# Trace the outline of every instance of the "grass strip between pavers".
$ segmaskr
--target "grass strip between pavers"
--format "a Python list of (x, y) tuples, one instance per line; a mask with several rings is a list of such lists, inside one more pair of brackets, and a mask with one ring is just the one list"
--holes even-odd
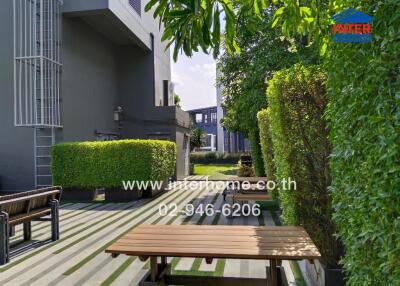
[[(99, 231), (100, 231), (109, 226), (119, 221), (120, 221), (121, 218), (119, 217), (103, 226), (80, 238), (58, 250), (54, 252), (54, 254), (58, 254), (73, 246), (91, 236)], [(123, 226), (127, 224), (132, 220), (137, 218), (142, 214), (138, 214), (131, 218), (131, 219), (124, 222), (117, 226), (117, 228), (123, 227)], [(154, 205), (152, 203), (152, 206), (147, 208), (143, 211), (140, 213), (146, 212), (151, 209)], [(128, 215), (136, 214), (139, 211), (139, 208), (138, 208)], [(178, 190), (174, 191), (174, 194), (177, 194), (177, 192), (181, 191), (180, 187)], [(108, 219), (113, 216), (111, 216), (106, 219)]]
[(112, 284), (119, 276), (121, 274), (136, 260), (136, 257), (128, 257), (110, 276), (99, 285), (102, 286), (107, 286)]
[[(62, 274), (65, 275), (70, 275), (79, 269), (95, 257), (100, 253), (104, 251), (109, 246), (115, 242), (121, 237), (126, 234), (138, 225), (141, 224), (147, 220), (157, 212), (158, 212), (158, 209), (147, 216), (139, 222), (126, 231), (119, 235), (111, 241), (109, 242), (92, 253), (75, 265), (67, 270), (67, 271)], [(173, 193), (177, 195), (172, 198), (171, 197), (171, 196), (168, 197), (169, 201), (165, 204), (167, 204), (171, 202), (177, 197), (179, 197), (185, 193), (185, 190), (180, 189), (176, 191)], [(140, 212), (142, 213), (146, 212), (155, 206), (151, 205), (153, 206), (146, 208), (145, 212), (144, 210)], [(131, 221), (128, 221), (118, 226), (119, 227), (121, 227), (129, 223)], [(139, 214), (137, 217), (140, 216)]]
[[(135, 256), (131, 257), (130, 257), (119, 267), (105, 280), (104, 280), (100, 286), (107, 286), (111, 285), (128, 267), (138, 258)], [(169, 225), (173, 223), (178, 217), (179, 216), (175, 216), (170, 219), (167, 223), (167, 225)], [(150, 267), (148, 261), (143, 267), (143, 269), (146, 269), (146, 267)], [(188, 204), (193, 203), (196, 199), (195, 197), (188, 202)], [(159, 218), (157, 220), (152, 223), (152, 224), (156, 224), (160, 221)], [(205, 190), (200, 191), (200, 195), (202, 195), (207, 188), (203, 189)], [(178, 204), (182, 203), (185, 199), (182, 199)], [(164, 217), (160, 217), (161, 219)]]
[[(38, 249), (38, 250), (27, 255), (18, 260), (11, 262), (5, 266), (1, 268), (0, 269), (0, 273), (4, 272), (13, 267), (40, 253), (70, 238), (81, 232), (81, 230), (62, 238), (42, 248)], [(120, 213), (124, 211), (125, 210), (121, 210), (115, 214), (111, 215), (113, 216)], [(179, 190), (174, 190), (173, 193), (179, 192)], [(89, 227), (91, 227), (96, 225), (98, 223), (94, 223), (94, 224)]]
[[(119, 221), (124, 216), (120, 216), (108, 223), (102, 226), (83, 236), (76, 240), (57, 250), (52, 253), (54, 254), (59, 254), (73, 246), (91, 236), (102, 230), (107, 227)], [(125, 208), (107, 217), (106, 219), (109, 219), (116, 216), (120, 214), (125, 210), (127, 210), (132, 206), (126, 206)], [(86, 230), (95, 226), (97, 225), (95, 224), (92, 225), (85, 229)], [(79, 231), (74, 234), (78, 234), (82, 231)]]

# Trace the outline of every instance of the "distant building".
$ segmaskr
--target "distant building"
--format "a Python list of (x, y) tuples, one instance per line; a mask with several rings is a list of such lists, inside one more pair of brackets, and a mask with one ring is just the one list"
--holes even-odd
[[(247, 152), (250, 150), (250, 145), (249, 140), (244, 137), (242, 133), (237, 133), (231, 132), (227, 130), (222, 126), (221, 121), (224, 117), (224, 110), (222, 106), (223, 100), (222, 98), (223, 88), (221, 85), (217, 84), (217, 136), (218, 140), (217, 147), (217, 151), (230, 153)], [(217, 70), (217, 79), (218, 77), (218, 68)]]
[(217, 132), (217, 109), (216, 105), (211, 107), (203, 108), (198, 109), (190, 110), (188, 112), (192, 121), (193, 127), (202, 129), (207, 135), (207, 141), (205, 145), (200, 149), (206, 151), (217, 151), (217, 143), (218, 139)]

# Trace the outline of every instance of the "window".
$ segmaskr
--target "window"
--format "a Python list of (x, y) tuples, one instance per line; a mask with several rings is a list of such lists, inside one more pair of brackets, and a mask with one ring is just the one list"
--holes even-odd
[(217, 120), (217, 113), (211, 113), (211, 122), (216, 122)]
[(208, 123), (208, 114), (205, 114), (204, 117), (204, 122), (207, 123)]
[(201, 113), (197, 113), (195, 116), (195, 119), (196, 123), (202, 123), (203, 120), (202, 115)]
[(132, 8), (140, 15), (141, 15), (141, 0), (129, 0), (129, 3)]

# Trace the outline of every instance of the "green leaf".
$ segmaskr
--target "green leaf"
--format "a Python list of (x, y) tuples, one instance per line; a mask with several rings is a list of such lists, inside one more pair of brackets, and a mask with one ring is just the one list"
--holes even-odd
[(327, 44), (328, 43), (324, 42), (321, 47), (320, 50), (320, 55), (323, 56), (325, 55), (327, 48)]
[(160, 1), (156, 0), (151, 0), (146, 4), (145, 8), (145, 12), (147, 12), (158, 2)]

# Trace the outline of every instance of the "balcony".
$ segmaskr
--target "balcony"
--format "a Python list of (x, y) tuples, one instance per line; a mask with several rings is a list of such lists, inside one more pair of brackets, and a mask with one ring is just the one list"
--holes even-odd
[(147, 30), (155, 22), (151, 14), (145, 16), (143, 12), (144, 7), (143, 0), (92, 0), (88, 1), (76, 0), (65, 0), (62, 9), (63, 14), (68, 17), (79, 17), (81, 18), (117, 45), (125, 45), (134, 43), (146, 51), (151, 51), (151, 46), (150, 31)]

